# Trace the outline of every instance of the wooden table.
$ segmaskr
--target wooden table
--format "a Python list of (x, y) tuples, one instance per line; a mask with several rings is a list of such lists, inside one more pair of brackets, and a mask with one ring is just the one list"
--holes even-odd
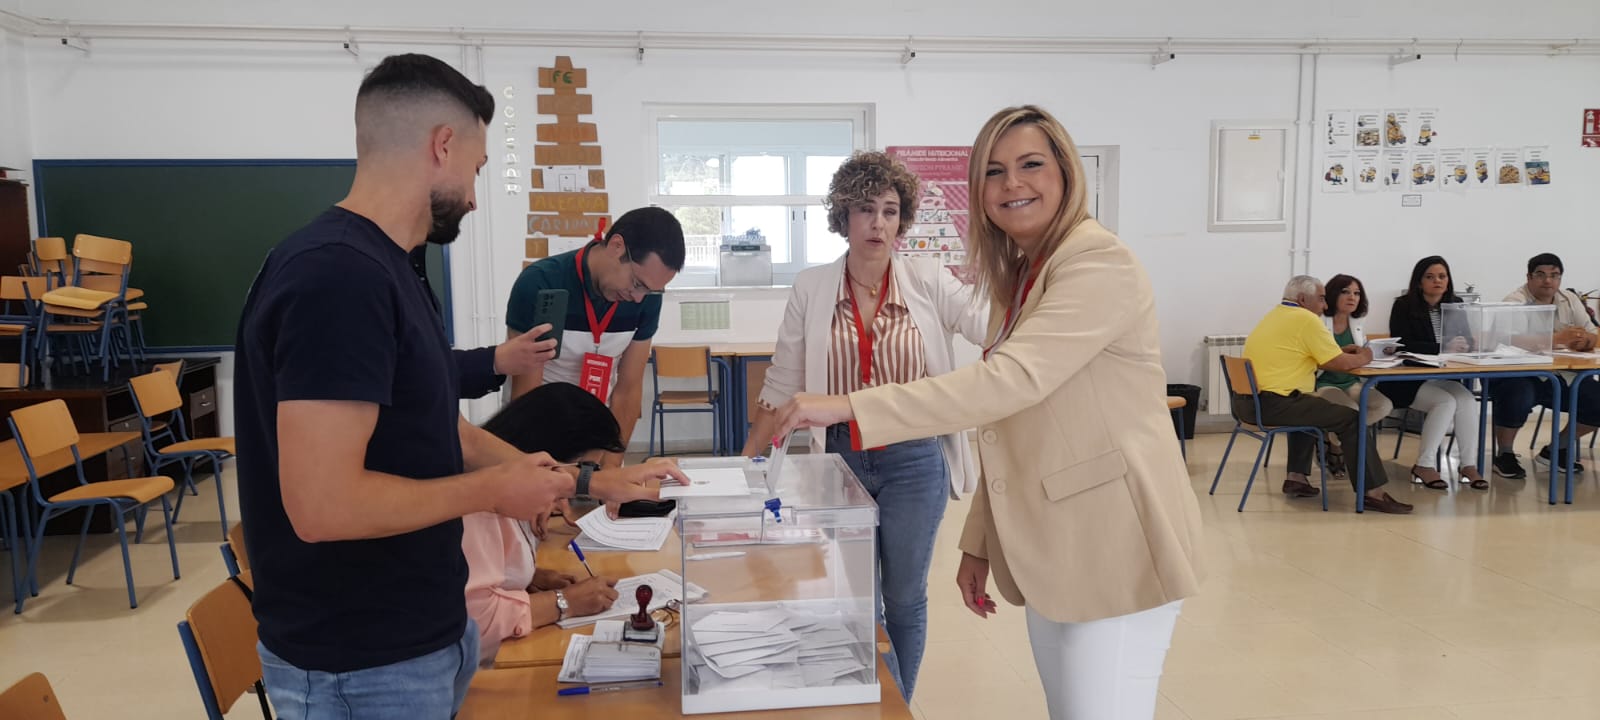
[[(458, 718), (462, 720), (524, 720), (535, 717), (544, 720), (615, 718), (622, 720), (646, 720), (687, 717), (681, 714), (681, 659), (663, 660), (661, 687), (587, 696), (557, 697), (559, 667), (481, 670), (475, 675)], [(909, 720), (912, 716), (880, 655), (878, 659), (878, 675), (882, 693), (877, 704), (835, 706), (688, 716), (710, 720), (773, 718), (784, 720)]]
[[(1567, 369), (1571, 363), (1569, 359), (1557, 357), (1553, 363), (1536, 365), (1479, 365), (1451, 362), (1442, 367), (1357, 368), (1348, 373), (1364, 380), (1358, 401), (1358, 427), (1368, 427), (1368, 396), (1375, 386), (1386, 381), (1421, 381), (1434, 379), (1453, 380), (1480, 379), (1486, 381), (1484, 389), (1480, 393), (1479, 456), (1476, 461), (1478, 469), (1486, 469), (1487, 447), (1485, 442), (1488, 423), (1488, 400), (1487, 381), (1524, 377), (1550, 380), (1552, 398), (1550, 408), (1557, 419), (1561, 414), (1562, 399), (1559, 371)], [(1356, 512), (1363, 513), (1366, 488), (1366, 464), (1364, 460), (1370, 440), (1368, 433), (1362, 432), (1356, 454)], [(1571, 467), (1560, 467), (1551, 463), (1548, 498), (1550, 504), (1556, 504), (1558, 479), (1565, 473), (1567, 480), (1566, 503), (1572, 503)], [(1559, 421), (1552, 423), (1551, 434), (1552, 446), (1559, 447)], [(1573, 452), (1567, 458), (1576, 458)]]
[[(29, 475), (18, 445), (14, 439), (0, 441), (0, 492), (29, 482)], [(79, 437), (78, 450), (80, 456), (85, 459), (106, 453), (129, 443), (140, 440), (140, 432), (100, 432), (96, 433), (81, 433)], [(70, 447), (33, 459), (36, 471), (40, 477), (72, 467), (74, 461)]]
[[(524, 637), (504, 640), (493, 662), (496, 669), (560, 666), (571, 635), (592, 635), (593, 624), (568, 630), (552, 625), (534, 629)], [(678, 573), (681, 569), (681, 546), (675, 534), (668, 538), (661, 551), (653, 553), (601, 552), (586, 552), (589, 566), (596, 574), (617, 579), (668, 569)], [(576, 528), (559, 523), (538, 546), (537, 561), (539, 568), (570, 574), (581, 579), (588, 577), (588, 573), (566, 545), (576, 534)], [(667, 632), (664, 642), (664, 657), (675, 658), (681, 654), (681, 643), (675, 623)], [(619, 598), (618, 602), (631, 601), (627, 598)]]

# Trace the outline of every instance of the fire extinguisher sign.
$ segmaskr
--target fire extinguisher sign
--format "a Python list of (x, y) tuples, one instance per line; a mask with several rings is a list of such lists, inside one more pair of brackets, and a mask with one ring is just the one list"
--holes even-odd
[(1585, 109), (1583, 117), (1582, 146), (1590, 148), (1600, 148), (1600, 109)]

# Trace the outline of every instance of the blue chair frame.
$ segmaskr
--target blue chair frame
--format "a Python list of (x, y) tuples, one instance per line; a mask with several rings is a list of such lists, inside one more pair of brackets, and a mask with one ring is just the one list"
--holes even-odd
[[(1270, 463), (1272, 445), (1276, 437), (1283, 434), (1302, 433), (1311, 435), (1316, 439), (1321, 468), (1321, 498), (1323, 511), (1328, 511), (1326, 440), (1323, 429), (1313, 426), (1269, 426), (1261, 422), (1262, 412), (1259, 387), (1250, 361), (1222, 355), (1224, 378), (1233, 396), (1249, 395), (1253, 406), (1256, 422), (1250, 423), (1239, 416), (1237, 405), (1230, 402), (1230, 411), (1236, 423), (1208, 494), (1214, 495), (1235, 441), (1242, 434), (1258, 440), (1261, 444), (1237, 510), (1242, 513), (1257, 474), (1265, 464)], [(1236, 380), (1230, 366), (1235, 364), (1243, 370), (1244, 377)]]

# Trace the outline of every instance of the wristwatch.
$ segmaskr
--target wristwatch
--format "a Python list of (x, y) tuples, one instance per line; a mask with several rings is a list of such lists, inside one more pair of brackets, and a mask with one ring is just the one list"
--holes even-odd
[(555, 590), (554, 593), (556, 601), (556, 607), (558, 611), (558, 616), (557, 621), (559, 622), (564, 619), (569, 608), (569, 604), (564, 594), (561, 590)]
[(577, 463), (579, 470), (575, 486), (575, 497), (582, 499), (587, 499), (591, 497), (590, 492), (590, 485), (593, 473), (602, 467), (597, 463), (586, 461), (582, 461)]

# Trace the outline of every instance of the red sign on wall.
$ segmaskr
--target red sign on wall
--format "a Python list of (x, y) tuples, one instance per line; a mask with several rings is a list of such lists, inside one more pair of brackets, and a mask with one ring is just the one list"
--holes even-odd
[(1583, 119), (1583, 126), (1581, 146), (1600, 149), (1600, 109), (1585, 109)]

